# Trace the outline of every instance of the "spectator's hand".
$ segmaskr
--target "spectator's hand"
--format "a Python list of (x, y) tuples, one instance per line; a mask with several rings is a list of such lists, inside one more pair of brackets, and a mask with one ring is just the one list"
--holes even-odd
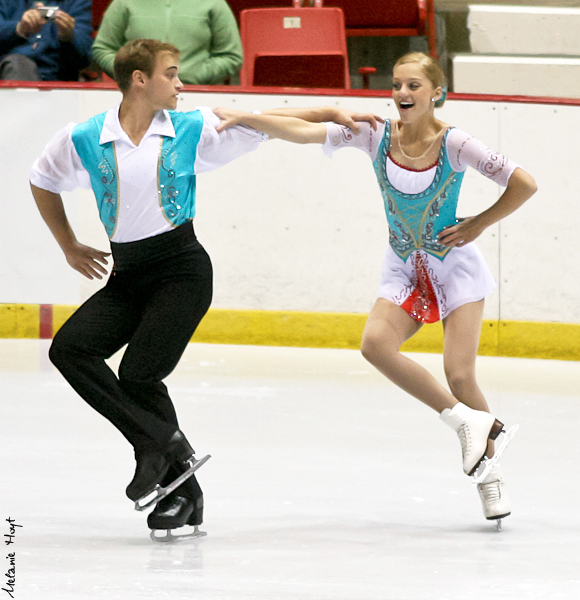
[(28, 39), (32, 36), (38, 34), (46, 23), (46, 21), (41, 15), (37, 8), (44, 5), (38, 1), (33, 9), (28, 10), (22, 15), (21, 19), (16, 28), (16, 33), (21, 37)]
[(59, 10), (56, 14), (54, 19), (56, 26), (58, 30), (59, 39), (63, 42), (71, 42), (74, 40), (74, 36), (75, 18), (63, 11)]
[(360, 134), (360, 129), (356, 123), (357, 122), (368, 122), (375, 131), (377, 128), (377, 122), (384, 122), (384, 119), (370, 113), (358, 113), (350, 110), (337, 108), (333, 121), (350, 129), (356, 134)]
[(103, 265), (108, 265), (106, 258), (110, 254), (76, 242), (74, 246), (65, 250), (66, 259), (70, 266), (89, 279), (101, 279), (108, 273)]

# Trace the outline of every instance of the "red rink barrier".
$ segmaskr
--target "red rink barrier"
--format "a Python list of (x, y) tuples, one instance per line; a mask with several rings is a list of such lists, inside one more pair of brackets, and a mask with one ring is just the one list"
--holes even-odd
[[(183, 91), (193, 93), (251, 94), (258, 95), (286, 95), (317, 96), (379, 98), (392, 98), (391, 90), (379, 90), (311, 88), (260, 87), (225, 85), (201, 86), (186, 85)], [(580, 106), (580, 99), (555, 97), (495, 95), (488, 94), (449, 93), (447, 99), (453, 100), (513, 103)], [(0, 89), (33, 88), (43, 91), (58, 89), (87, 90), (118, 90), (113, 82), (43, 82), (17, 81), (0, 81)]]

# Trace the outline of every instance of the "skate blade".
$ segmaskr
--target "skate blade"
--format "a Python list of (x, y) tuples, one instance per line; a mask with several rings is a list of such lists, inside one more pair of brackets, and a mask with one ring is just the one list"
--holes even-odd
[[(173, 530), (152, 530), (150, 534), (151, 540), (156, 543), (174, 543), (187, 540), (194, 539), (206, 536), (208, 532), (200, 531), (198, 526), (194, 526), (193, 532), (177, 535), (173, 534)], [(165, 535), (155, 535), (160, 531), (165, 531)]]
[(198, 460), (193, 457), (188, 460), (190, 467), (175, 480), (171, 483), (164, 487), (157, 484), (153, 490), (135, 501), (135, 511), (143, 511), (154, 505), (167, 496), (193, 475), (198, 469), (210, 459), (211, 455), (207, 455)]
[(514, 425), (509, 430), (501, 432), (502, 440), (500, 446), (496, 449), (493, 457), (483, 459), (475, 472), (472, 476), (472, 483), (477, 484), (482, 483), (494, 466), (498, 462), (509, 444), (519, 429), (519, 425)]

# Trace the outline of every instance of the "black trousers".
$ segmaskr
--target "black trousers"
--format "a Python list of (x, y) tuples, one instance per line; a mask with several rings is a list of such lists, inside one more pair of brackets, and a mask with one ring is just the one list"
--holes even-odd
[[(210, 306), (212, 295), (212, 267), (209, 257), (195, 236), (191, 221), (169, 232), (141, 241), (111, 245), (115, 266), (106, 286), (83, 304), (56, 334), (49, 352), (53, 363), (82, 398), (116, 427), (134, 447), (136, 454), (162, 450), (179, 427), (175, 409), (163, 380), (174, 370), (196, 328)], [(127, 344), (117, 376), (104, 361)]]

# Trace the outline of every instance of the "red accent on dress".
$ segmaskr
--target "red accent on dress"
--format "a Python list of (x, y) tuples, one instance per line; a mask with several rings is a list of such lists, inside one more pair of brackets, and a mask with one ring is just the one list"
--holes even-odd
[(422, 323), (434, 323), (441, 319), (437, 297), (424, 260), (420, 253), (416, 253), (412, 258), (414, 265), (414, 275), (413, 279), (414, 289), (401, 306), (415, 320)]

